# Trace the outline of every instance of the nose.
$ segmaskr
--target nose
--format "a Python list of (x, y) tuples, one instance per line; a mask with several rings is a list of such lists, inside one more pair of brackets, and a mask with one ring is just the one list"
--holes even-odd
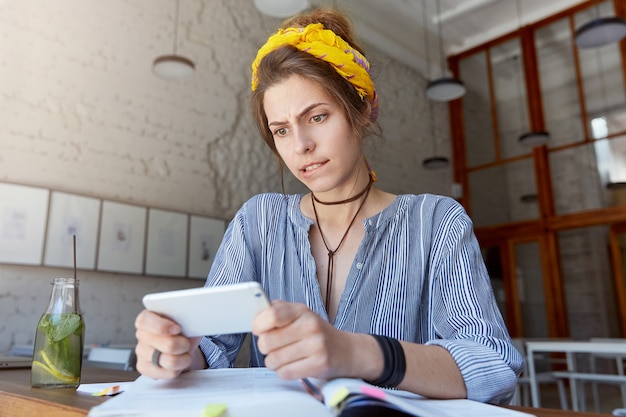
[(298, 128), (294, 130), (294, 151), (298, 154), (303, 154), (312, 151), (315, 147), (314, 142), (306, 130)]

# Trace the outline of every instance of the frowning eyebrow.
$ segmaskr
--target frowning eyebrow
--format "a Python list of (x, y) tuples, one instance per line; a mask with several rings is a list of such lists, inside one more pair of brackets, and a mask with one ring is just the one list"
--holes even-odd
[[(314, 103), (308, 106), (296, 116), (297, 119), (301, 118), (301, 117), (317, 107), (323, 105), (328, 104), (324, 102), (317, 102), (319, 103)], [(273, 121), (269, 123), (268, 122), (268, 127), (270, 127), (274, 125), (282, 125), (288, 123), (285, 121)]]

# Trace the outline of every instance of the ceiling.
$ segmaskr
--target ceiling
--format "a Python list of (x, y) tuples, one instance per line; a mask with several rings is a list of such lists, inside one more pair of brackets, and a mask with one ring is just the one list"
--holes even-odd
[[(312, 5), (326, 5), (335, 4), (347, 12), (355, 25), (359, 38), (388, 53), (402, 62), (417, 70), (427, 78), (435, 78), (441, 71), (441, 49), (444, 56), (454, 54), (478, 45), (514, 30), (520, 26), (535, 22), (584, 1), (579, 0), (333, 0), (308, 0)], [(440, 31), (442, 40), (441, 45), (437, 39)]]

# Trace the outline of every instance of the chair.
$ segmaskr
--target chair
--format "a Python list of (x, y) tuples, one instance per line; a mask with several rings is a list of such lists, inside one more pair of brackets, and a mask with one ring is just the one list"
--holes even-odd
[[(622, 355), (591, 354), (589, 358), (591, 372), (596, 372), (596, 360), (601, 358), (613, 360), (615, 361), (615, 369), (618, 375), (625, 375), (624, 363), (626, 356)], [(596, 412), (600, 411), (599, 401), (598, 382), (593, 381), (592, 384), (592, 391), (594, 406)], [(621, 342), (626, 343), (626, 339), (614, 338), (591, 338), (590, 342)], [(619, 386), (624, 407), (626, 407), (626, 384), (620, 384)], [(582, 394), (584, 399), (584, 388)]]
[[(525, 340), (521, 338), (513, 338), (512, 341), (514, 346), (523, 356), (525, 361), (525, 365), (521, 375), (518, 379), (518, 383), (511, 401), (511, 405), (524, 406), (530, 406), (530, 380), (527, 375), (527, 365), (528, 359), (525, 346)], [(547, 384), (552, 383), (557, 385), (561, 409), (566, 410), (568, 409), (568, 401), (563, 380), (555, 377), (551, 371), (546, 371), (536, 373), (536, 379), (539, 384)]]
[[(622, 374), (609, 372), (597, 372), (595, 368), (591, 366), (587, 369), (579, 369), (581, 355), (588, 358), (592, 355), (599, 357), (607, 357), (613, 359), (626, 356), (626, 344), (614, 340), (604, 341), (565, 340), (565, 341), (554, 340), (526, 341), (527, 356), (536, 358), (538, 354), (565, 353), (567, 365), (565, 369), (552, 371), (552, 376), (561, 379), (569, 381), (572, 401), (572, 410), (577, 411), (584, 411), (586, 403), (584, 386), (589, 383), (614, 384), (622, 385), (626, 384), (626, 376)], [(533, 406), (540, 407), (538, 395), (537, 384), (531, 383)]]
[(120, 348), (98, 347), (91, 348), (87, 357), (83, 363), (84, 366), (102, 368), (124, 370), (133, 370), (136, 362), (136, 357), (133, 348)]

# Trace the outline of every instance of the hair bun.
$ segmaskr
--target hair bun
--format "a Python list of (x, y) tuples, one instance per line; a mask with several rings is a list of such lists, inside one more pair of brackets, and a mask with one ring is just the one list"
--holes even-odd
[(305, 27), (311, 24), (320, 23), (327, 29), (332, 31), (344, 40), (360, 53), (364, 54), (363, 48), (355, 41), (354, 37), (352, 24), (347, 16), (336, 8), (315, 8), (284, 20), (280, 27), (284, 29), (291, 27)]

